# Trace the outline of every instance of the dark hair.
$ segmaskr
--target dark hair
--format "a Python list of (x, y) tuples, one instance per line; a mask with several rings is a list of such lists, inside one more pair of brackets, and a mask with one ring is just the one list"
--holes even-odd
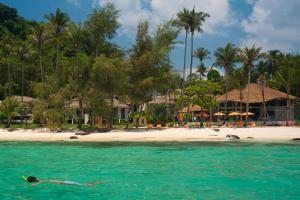
[(28, 176), (30, 177), (27, 177), (27, 181), (30, 182), (39, 182), (39, 181), (36, 177), (32, 176)]

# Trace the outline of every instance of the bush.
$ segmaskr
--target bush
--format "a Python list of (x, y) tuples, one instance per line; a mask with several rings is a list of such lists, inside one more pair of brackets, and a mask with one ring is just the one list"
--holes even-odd
[(171, 112), (168, 106), (169, 105), (163, 104), (159, 104), (157, 105), (149, 105), (147, 111), (147, 119), (149, 123), (157, 123), (164, 124), (172, 120), (172, 117)]

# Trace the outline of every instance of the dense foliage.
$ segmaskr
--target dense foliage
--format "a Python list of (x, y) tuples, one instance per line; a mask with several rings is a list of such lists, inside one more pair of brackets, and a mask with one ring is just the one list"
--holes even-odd
[[(111, 42), (121, 25), (118, 21), (121, 12), (112, 4), (108, 4), (92, 12), (84, 22), (75, 24), (66, 13), (59, 9), (44, 16), (46, 22), (36, 22), (27, 20), (17, 14), (16, 10), (0, 3), (0, 97), (3, 101), (1, 115), (7, 118), (8, 126), (12, 116), (18, 112), (20, 116), (24, 116), (31, 112), (34, 116), (34, 120), (42, 126), (47, 123), (59, 125), (63, 123), (67, 116), (75, 114), (66, 108), (65, 103), (75, 98), (79, 99), (79, 116), (77, 112), (78, 127), (81, 127), (83, 110), (89, 111), (91, 118), (95, 118), (101, 113), (105, 113), (108, 123), (112, 125), (113, 100), (115, 96), (130, 105), (130, 113), (140, 117), (144, 107), (144, 103), (151, 99), (154, 93), (168, 96), (181, 88), (178, 100), (178, 105), (183, 106), (191, 103), (200, 105), (204, 108), (215, 107), (216, 103), (214, 97), (214, 93), (227, 93), (229, 89), (235, 88), (240, 89), (244, 87), (248, 77), (248, 82), (255, 82), (264, 74), (268, 85), (300, 97), (300, 83), (299, 78), (300, 55), (285, 54), (277, 50), (273, 50), (266, 53), (261, 52), (261, 48), (252, 47), (241, 49), (232, 44), (217, 49), (215, 53), (215, 63), (211, 66), (207, 66), (204, 61), (209, 58), (210, 51), (202, 47), (193, 52), (193, 36), (198, 32), (202, 32), (203, 24), (210, 14), (186, 9), (178, 13), (177, 18), (158, 26), (154, 34), (149, 33), (149, 23), (144, 21), (138, 24), (135, 42), (129, 50), (122, 50), (118, 45)], [(185, 32), (184, 72), (182, 78), (174, 68), (170, 56), (172, 50), (178, 42), (176, 40), (182, 28)], [(32, 111), (23, 105), (19, 106), (11, 96), (15, 95), (33, 97), (38, 99), (32, 106)], [(149, 109), (157, 120), (169, 120), (172, 115), (166, 114), (168, 107), (160, 106)], [(185, 80), (186, 62), (186, 52), (187, 38), (191, 34), (191, 54), (189, 76)], [(192, 73), (194, 56), (199, 59), (200, 64), (196, 73)], [(213, 67), (220, 67), (221, 72)], [(90, 120), (91, 126), (96, 121)]]

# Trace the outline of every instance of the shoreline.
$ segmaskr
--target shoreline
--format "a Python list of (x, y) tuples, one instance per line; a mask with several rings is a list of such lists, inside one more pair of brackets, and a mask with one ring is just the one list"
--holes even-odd
[[(230, 134), (240, 136), (240, 141), (255, 142), (285, 142), (292, 141), (293, 138), (300, 138), (300, 128), (296, 127), (257, 127), (253, 128), (177, 128), (165, 128), (158, 130), (145, 130), (141, 129), (133, 130), (112, 130), (108, 132), (96, 132), (85, 134), (80, 130), (70, 130), (63, 132), (52, 132), (47, 129), (22, 129), (11, 131), (4, 129), (0, 129), (0, 141), (21, 141), (52, 142), (57, 142), (61, 141), (70, 142), (226, 142), (226, 135)], [(70, 139), (71, 136), (76, 136), (78, 139)], [(217, 129), (220, 131), (215, 131)]]

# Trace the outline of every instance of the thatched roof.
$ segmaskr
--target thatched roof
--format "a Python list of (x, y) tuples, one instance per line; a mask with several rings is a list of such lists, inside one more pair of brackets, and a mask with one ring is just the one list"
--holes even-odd
[[(190, 105), (189, 108), (189, 112), (199, 112), (204, 110), (198, 105)], [(188, 106), (186, 107), (185, 107), (179, 112), (187, 112), (188, 108)]]
[[(262, 90), (262, 86), (258, 84), (251, 83), (251, 84), (246, 86), (242, 91), (242, 102), (245, 103), (247, 102), (247, 97), (248, 89), (250, 89), (249, 103), (259, 103), (263, 102)], [(287, 94), (283, 92), (267, 87), (263, 87), (264, 91), (265, 101), (270, 101), (276, 99), (285, 99), (287, 98)], [(230, 101), (236, 102), (240, 102), (240, 91), (235, 89), (227, 93), (227, 100)], [(225, 94), (217, 97), (217, 101), (220, 103), (225, 101)], [(297, 99), (297, 97), (290, 95), (289, 99), (293, 100)]]
[[(26, 103), (31, 103), (37, 100), (33, 98), (28, 96), (23, 96), (23, 102)], [(13, 96), (18, 102), (22, 102), (22, 96)]]
[[(68, 102), (66, 102), (66, 106), (73, 109), (79, 109), (79, 102), (78, 98), (76, 98)], [(119, 101), (118, 99), (114, 98), (113, 100), (113, 104), (114, 108), (128, 108), (129, 110), (130, 106), (126, 104)], [(83, 104), (83, 108), (87, 107), (86, 106), (84, 102)], [(108, 99), (105, 101), (110, 102), (110, 100)]]
[(155, 98), (148, 102), (148, 104), (174, 104), (175, 102), (173, 99), (168, 97), (169, 96), (160, 96), (156, 98)]

